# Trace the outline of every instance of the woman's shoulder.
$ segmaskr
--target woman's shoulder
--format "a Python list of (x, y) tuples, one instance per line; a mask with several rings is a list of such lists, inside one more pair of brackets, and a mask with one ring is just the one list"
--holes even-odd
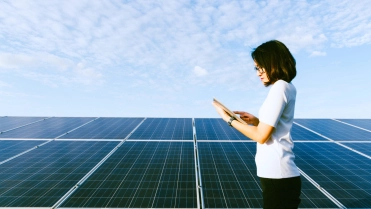
[(287, 91), (291, 92), (295, 92), (296, 94), (296, 89), (294, 85), (291, 82), (289, 83), (283, 80), (279, 80), (275, 82), (272, 87), (276, 89), (277, 90), (283, 91), (287, 92)]

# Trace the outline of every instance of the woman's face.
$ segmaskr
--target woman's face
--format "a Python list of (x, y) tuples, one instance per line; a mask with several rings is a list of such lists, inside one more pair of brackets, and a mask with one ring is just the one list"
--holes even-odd
[(267, 76), (267, 74), (266, 74), (264, 69), (259, 67), (255, 61), (254, 64), (255, 62), (255, 67), (257, 75), (259, 76), (261, 81), (262, 81), (263, 84), (269, 82), (269, 80)]

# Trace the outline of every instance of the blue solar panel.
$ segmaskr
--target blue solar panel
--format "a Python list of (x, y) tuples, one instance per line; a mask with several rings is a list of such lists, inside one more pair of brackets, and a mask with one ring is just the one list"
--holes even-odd
[(217, 118), (196, 118), (195, 121), (196, 132), (197, 140), (250, 140), (250, 139), (239, 132), (235, 129), (229, 126), (224, 120)]
[(371, 131), (371, 119), (337, 119), (337, 120), (357, 126), (368, 130)]
[(61, 137), (61, 138), (66, 139), (123, 139), (131, 133), (135, 128), (144, 118), (100, 118), (80, 128)]
[(31, 123), (44, 119), (43, 117), (1, 117), (0, 120), (0, 132), (6, 131), (12, 129), (25, 125)]
[(19, 128), (0, 134), (0, 138), (55, 138), (67, 132), (84, 124), (94, 119), (95, 118), (52, 118), (35, 123)]
[[(260, 181), (256, 174), (256, 167), (254, 158), (256, 150), (256, 143), (245, 143), (235, 142), (231, 143), (225, 142), (221, 143), (199, 142), (198, 145), (200, 162), (203, 193), (205, 202), (205, 208), (262, 208), (262, 193), (260, 187)], [(304, 208), (334, 208), (337, 206), (302, 176), (302, 187), (301, 202), (299, 207)]]
[(32, 151), (18, 157), (12, 160), (0, 165), (0, 207), (51, 207), (68, 191), (106, 155), (119, 143), (117, 142), (93, 142), (85, 141), (81, 142), (63, 141), (53, 141)]
[(46, 141), (34, 140), (8, 140), (0, 140), (0, 162), (2, 162), (7, 159), (17, 155), (21, 153), (45, 142)]
[(371, 156), (371, 143), (365, 143), (367, 142), (361, 143), (346, 143), (342, 142), (342, 144), (353, 149), (369, 156)]
[(295, 122), (308, 128), (312, 130), (333, 140), (355, 141), (362, 140), (371, 140), (371, 133), (351, 126), (341, 123), (340, 122), (328, 119), (295, 119)]
[(75, 193), (62, 204), (61, 207), (119, 208), (197, 208), (195, 168), (194, 159), (194, 147), (192, 142), (125, 142)]
[(334, 143), (329, 142), (325, 143), (295, 143), (296, 165), (302, 170), (339, 201), (347, 208), (371, 208), (371, 160)]
[(291, 135), (293, 140), (308, 140), (315, 141), (319, 140), (328, 141), (328, 140), (322, 137), (321, 136), (310, 131), (297, 125), (294, 123), (291, 130)]
[(168, 140), (193, 140), (193, 133), (192, 118), (147, 118), (129, 138), (130, 139), (145, 139)]

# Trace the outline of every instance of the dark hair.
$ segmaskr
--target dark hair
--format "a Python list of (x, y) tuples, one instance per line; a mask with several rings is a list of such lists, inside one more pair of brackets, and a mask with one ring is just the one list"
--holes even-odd
[(296, 74), (296, 62), (294, 58), (287, 47), (281, 42), (276, 40), (272, 40), (262, 44), (256, 48), (252, 51), (251, 56), (258, 66), (264, 69), (269, 81), (263, 84), (266, 86), (268, 86), (279, 80), (283, 80), (289, 83), (295, 78)]

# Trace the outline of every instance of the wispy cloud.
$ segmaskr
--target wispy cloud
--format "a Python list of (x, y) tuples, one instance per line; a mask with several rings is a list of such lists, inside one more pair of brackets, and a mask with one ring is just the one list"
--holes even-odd
[[(0, 2), (0, 72), (9, 72), (16, 70), (19, 76), (38, 81), (44, 85), (58, 87), (71, 84), (89, 85), (116, 85), (111, 91), (121, 92), (119, 84), (132, 89), (147, 85), (160, 91), (177, 91), (187, 88), (190, 84), (196, 86), (224, 86), (228, 89), (251, 88), (249, 84), (256, 84), (255, 75), (248, 69), (253, 64), (250, 57), (250, 50), (263, 42), (272, 39), (280, 39), (295, 53), (304, 52), (311, 56), (325, 56), (329, 47), (350, 47), (371, 43), (371, 1), (365, 0), (354, 1), (350, 0), (340, 2), (335, 0), (319, 1), (297, 1), (293, 0), (273, 1), (155, 1), (138, 0), (134, 1), (100, 0), (90, 1), (86, 0), (18, 1), (5, 0)], [(233, 82), (244, 85), (231, 86)]]

